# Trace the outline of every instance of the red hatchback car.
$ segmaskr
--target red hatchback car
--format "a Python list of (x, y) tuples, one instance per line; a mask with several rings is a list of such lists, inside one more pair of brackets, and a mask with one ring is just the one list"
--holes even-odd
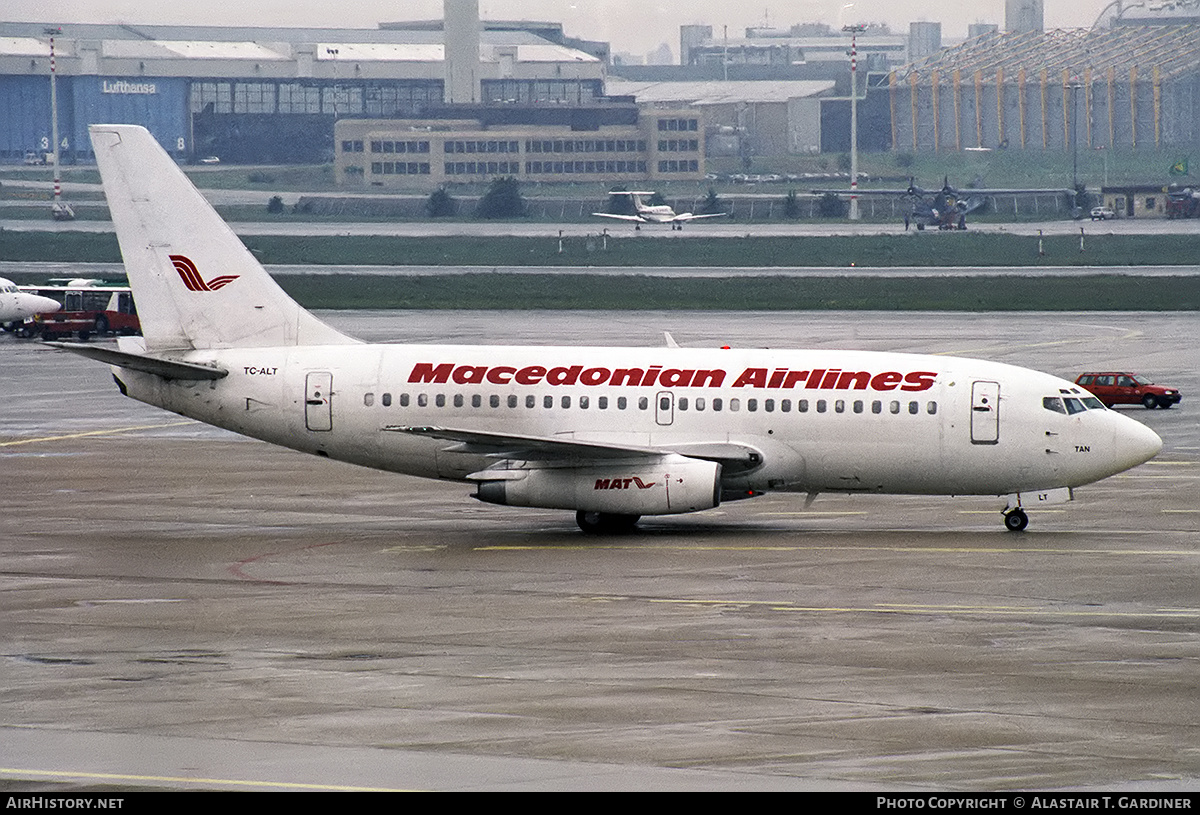
[(1147, 378), (1138, 374), (1122, 372), (1083, 373), (1075, 382), (1089, 391), (1108, 407), (1119, 404), (1140, 404), (1149, 409), (1156, 407), (1167, 409), (1180, 402), (1182, 397), (1178, 389), (1154, 384)]

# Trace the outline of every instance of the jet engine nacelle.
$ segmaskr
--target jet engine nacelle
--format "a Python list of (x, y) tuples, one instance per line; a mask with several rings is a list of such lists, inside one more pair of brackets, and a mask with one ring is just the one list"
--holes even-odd
[(576, 510), (627, 515), (659, 515), (692, 512), (716, 507), (720, 502), (721, 464), (677, 455), (667, 455), (650, 464), (644, 461), (593, 465), (584, 467), (517, 469), (485, 471), (472, 477), (480, 480), (475, 498), (485, 502), (503, 505)]

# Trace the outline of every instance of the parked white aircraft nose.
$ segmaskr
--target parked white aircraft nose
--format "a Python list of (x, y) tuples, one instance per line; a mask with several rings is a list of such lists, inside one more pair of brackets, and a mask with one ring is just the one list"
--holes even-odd
[(61, 309), (61, 304), (53, 299), (36, 295), (29, 294), (24, 302), (28, 303), (34, 310), (34, 314), (49, 314), (57, 312)]

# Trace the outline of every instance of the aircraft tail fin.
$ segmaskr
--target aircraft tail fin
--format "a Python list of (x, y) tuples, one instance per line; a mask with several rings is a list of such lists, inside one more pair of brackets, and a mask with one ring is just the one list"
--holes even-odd
[(94, 125), (89, 128), (98, 165), (148, 351), (238, 347), (344, 344), (358, 342), (320, 321), (294, 301), (276, 283), (146, 129), (135, 125)]

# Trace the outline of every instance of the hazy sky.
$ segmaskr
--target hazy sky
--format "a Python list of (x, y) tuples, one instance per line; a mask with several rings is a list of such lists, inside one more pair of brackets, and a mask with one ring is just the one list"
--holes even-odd
[[(665, 41), (677, 55), (680, 23), (711, 24), (717, 34), (727, 24), (730, 36), (741, 36), (745, 27), (765, 22), (783, 27), (799, 22), (820, 21), (836, 25), (853, 22), (887, 22), (896, 32), (905, 32), (910, 21), (942, 22), (943, 39), (965, 38), (968, 24), (975, 22), (1003, 23), (1005, 0), (973, 0), (947, 3), (936, 0), (861, 0), (854, 4), (832, 0), (761, 0), (745, 3), (734, 0), (691, 0), (668, 2), (653, 0), (590, 0), (586, 2), (556, 2), (552, 0), (480, 0), (481, 15), (486, 18), (563, 21), (569, 36), (610, 41), (615, 51), (647, 52)], [(66, 26), (73, 22), (104, 22), (280, 26), (375, 27), (379, 21), (440, 18), (442, 0), (215, 0), (205, 2), (171, 4), (146, 0), (1, 0), (0, 20), (50, 22)], [(1090, 26), (1109, 0), (1045, 0), (1046, 28)]]

